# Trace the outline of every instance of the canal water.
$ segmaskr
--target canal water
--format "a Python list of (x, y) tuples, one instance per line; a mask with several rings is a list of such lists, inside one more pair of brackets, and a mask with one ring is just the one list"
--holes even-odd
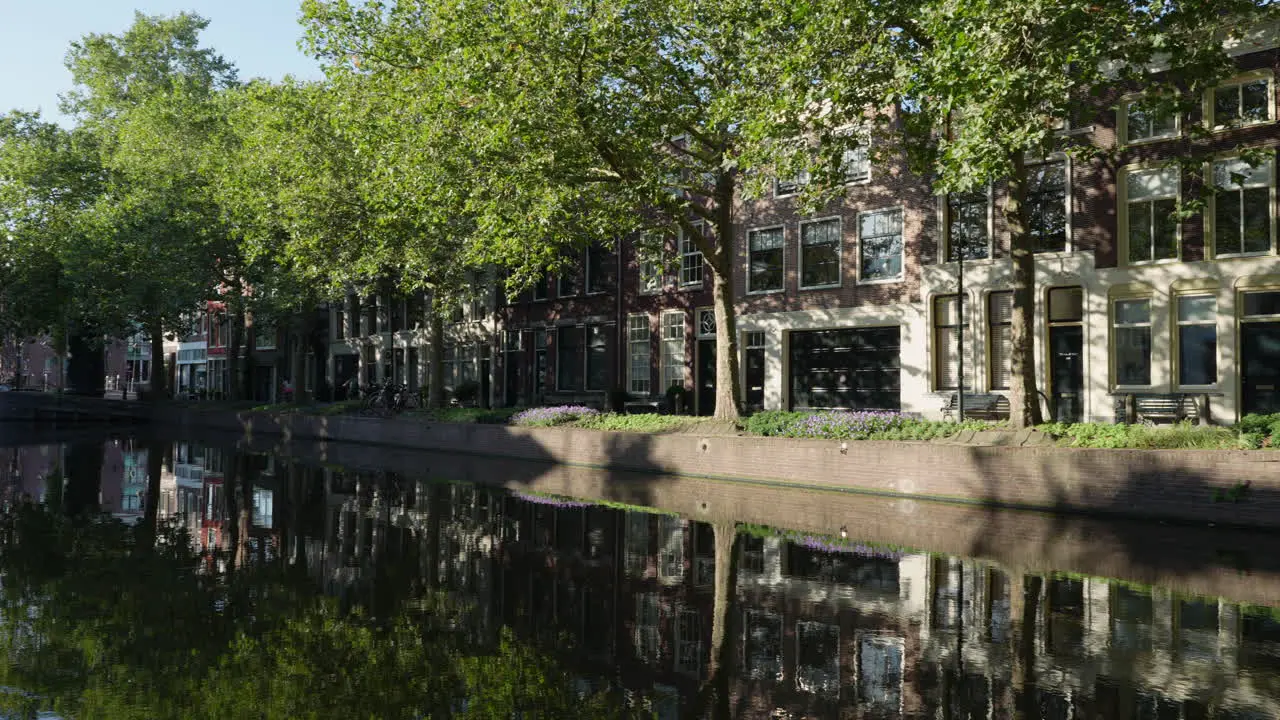
[(1280, 717), (1280, 545), (1272, 534), (1202, 527), (1150, 526), (760, 486), (348, 446), (230, 450), (215, 444), (81, 436), (73, 441), (0, 448), (1, 717), (160, 718), (846, 718), (1247, 719)]

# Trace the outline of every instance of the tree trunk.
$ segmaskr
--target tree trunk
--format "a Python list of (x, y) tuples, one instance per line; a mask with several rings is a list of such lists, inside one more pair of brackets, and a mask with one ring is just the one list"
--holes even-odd
[(239, 490), (240, 495), (238, 513), (235, 521), (237, 525), (239, 539), (234, 560), (234, 566), (238, 569), (243, 568), (248, 564), (249, 554), (249, 543), (252, 525), (253, 497), (253, 484), (251, 480), (252, 473), (249, 465), (251, 456), (244, 454), (238, 454), (235, 461), (241, 469), (240, 475)]
[(1036, 618), (1041, 596), (1043, 580), (1038, 575), (1025, 578), (1021, 588), (1010, 588), (1022, 592), (1018, 642), (1018, 651), (1015, 655), (1012, 682), (1015, 698), (1014, 716), (1016, 720), (1028, 720), (1039, 716), (1036, 705), (1035, 680), (1035, 644)]
[(1027, 169), (1021, 152), (1014, 154), (1013, 171), (1008, 181), (1008, 195), (1004, 209), (1004, 216), (1009, 228), (1013, 275), (1013, 306), (1010, 331), (1011, 339), (1010, 421), (1013, 430), (1033, 427), (1043, 422), (1037, 387), (1035, 369), (1034, 319), (1035, 315), (1034, 250), (1028, 225), (1025, 201), (1027, 185)]
[(243, 364), (240, 354), (243, 336), (243, 314), (238, 302), (228, 304), (228, 349), (227, 366), (228, 370), (225, 388), (225, 399), (233, 401), (241, 399), (240, 391), (242, 383), (240, 376)]
[(161, 445), (156, 444), (149, 447), (147, 451), (147, 472), (148, 484), (145, 499), (145, 508), (140, 535), (140, 548), (145, 552), (150, 552), (154, 550), (156, 538), (158, 533), (159, 511), (159, 503), (161, 491), (161, 483), (164, 466), (164, 450)]
[(163, 401), (168, 395), (167, 380), (167, 373), (164, 350), (164, 333), (161, 321), (157, 318), (150, 321), (147, 326), (151, 345), (151, 366), (150, 397), (151, 401), (158, 403)]
[(443, 376), (443, 321), (440, 311), (433, 305), (429, 311), (429, 344), (427, 350), (428, 378), (428, 386), (427, 407), (433, 409), (443, 407), (444, 403)]
[(733, 275), (736, 237), (733, 218), (736, 177), (732, 172), (719, 172), (716, 181), (715, 251), (710, 257), (714, 260), (708, 264), (713, 274), (713, 302), (716, 326), (716, 396), (714, 416), (716, 420), (736, 422), (741, 418), (741, 400), (737, 329), (734, 299)]
[(711, 642), (708, 663), (708, 673), (699, 691), (695, 718), (709, 715), (717, 720), (727, 720), (731, 717), (730, 682), (737, 650), (735, 641), (739, 634), (732, 626), (736, 611), (736, 587), (738, 571), (738, 534), (733, 521), (720, 521), (713, 524), (715, 552), (715, 578)]
[(290, 360), (289, 376), (294, 390), (290, 399), (293, 404), (300, 404), (305, 384), (302, 380), (304, 360), (304, 341), (307, 335), (306, 320), (298, 316), (295, 322), (295, 332), (290, 334)]
[(253, 400), (253, 391), (254, 351), (256, 342), (254, 325), (255, 321), (253, 313), (246, 310), (243, 314), (244, 330), (244, 342), (245, 352), (239, 391), (242, 400)]

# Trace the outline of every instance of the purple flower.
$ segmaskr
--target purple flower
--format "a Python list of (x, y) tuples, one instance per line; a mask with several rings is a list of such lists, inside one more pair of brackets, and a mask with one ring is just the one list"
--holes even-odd
[(597, 416), (601, 413), (597, 410), (589, 407), (576, 405), (558, 406), (533, 408), (518, 413), (511, 418), (510, 424), (520, 426), (550, 426), (568, 423), (583, 417)]
[(580, 501), (552, 495), (543, 495), (517, 492), (513, 492), (511, 496), (525, 502), (562, 508), (578, 508), (593, 507), (592, 503)]
[(820, 552), (850, 554), (868, 558), (875, 558), (893, 560), (899, 560), (906, 557), (906, 553), (894, 550), (857, 543), (845, 542), (832, 537), (804, 536), (798, 539), (800, 545)]

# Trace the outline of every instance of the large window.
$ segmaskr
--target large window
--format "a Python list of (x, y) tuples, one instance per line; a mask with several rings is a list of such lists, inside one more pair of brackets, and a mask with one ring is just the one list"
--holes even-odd
[(1179, 189), (1179, 173), (1175, 167), (1130, 172), (1125, 179), (1126, 205), (1126, 227), (1128, 247), (1127, 259), (1131, 263), (1139, 263), (1170, 259), (1176, 259), (1179, 255), (1179, 228), (1175, 214)]
[(531, 289), (532, 300), (537, 301), (547, 300), (549, 291), (549, 282), (547, 277), (544, 273), (533, 285)]
[(886, 280), (899, 279), (902, 274), (903, 248), (903, 217), (901, 209), (894, 209), (859, 214), (860, 278), (865, 281)]
[(748, 276), (747, 291), (752, 293), (775, 291), (783, 289), (784, 241), (784, 231), (782, 227), (748, 231)]
[(1116, 384), (1123, 386), (1143, 386), (1151, 384), (1151, 303), (1149, 299), (1115, 300), (1114, 307), (1114, 324)]
[(662, 239), (655, 236), (646, 237), (643, 245), (637, 248), (638, 280), (638, 289), (641, 294), (655, 294), (660, 292), (665, 284), (664, 270), (662, 258), (664, 243)]
[(1178, 134), (1178, 118), (1174, 113), (1159, 109), (1141, 99), (1134, 99), (1121, 104), (1121, 118), (1123, 125), (1123, 141), (1129, 143), (1135, 143), (1173, 137)]
[(570, 297), (578, 295), (580, 291), (580, 287), (578, 283), (578, 276), (579, 268), (574, 266), (578, 264), (571, 260), (560, 270), (557, 276), (557, 297)]
[(856, 133), (859, 137), (859, 144), (842, 152), (841, 161), (841, 171), (846, 183), (862, 183), (869, 182), (871, 174), (870, 134), (864, 130), (850, 130), (845, 132)]
[(600, 391), (608, 389), (609, 383), (609, 370), (612, 365), (610, 357), (610, 350), (613, 344), (611, 340), (613, 325), (593, 325), (586, 328), (587, 339), (586, 350), (586, 390)]
[(959, 294), (934, 298), (935, 389), (940, 390), (956, 390), (959, 386), (960, 356), (959, 347), (960, 333), (962, 325), (962, 311)]
[(1211, 386), (1217, 382), (1217, 336), (1216, 323), (1217, 311), (1216, 298), (1210, 295), (1180, 296), (1177, 301), (1179, 385)]
[(1215, 88), (1212, 92), (1212, 109), (1213, 125), (1220, 128), (1266, 122), (1272, 119), (1271, 79), (1267, 77), (1258, 77), (1243, 80)]
[(1066, 211), (1067, 167), (1065, 160), (1028, 167), (1027, 205), (1029, 228), (1035, 252), (1057, 252), (1067, 250), (1067, 215)]
[(586, 278), (586, 288), (588, 293), (594, 293), (605, 292), (609, 287), (609, 277), (608, 266), (605, 261), (608, 254), (606, 249), (601, 243), (591, 243), (586, 250), (585, 272)]
[(1214, 184), (1212, 233), (1216, 255), (1254, 254), (1270, 252), (1272, 247), (1273, 220), (1272, 213), (1272, 191), (1274, 175), (1274, 163), (1271, 157), (1257, 167), (1252, 167), (1241, 159), (1234, 158), (1214, 162), (1212, 171)]
[(948, 261), (956, 261), (962, 256), (967, 260), (988, 258), (989, 254), (988, 214), (989, 196), (985, 188), (965, 193), (952, 193), (948, 195), (946, 208), (947, 216), (946, 229), (948, 248)]
[(840, 281), (841, 235), (841, 220), (837, 218), (801, 223), (800, 228), (800, 277), (801, 288), (813, 288), (839, 286)]
[(674, 384), (684, 388), (685, 380), (685, 319), (684, 312), (663, 312), (661, 325), (662, 333), (662, 358), (661, 389), (664, 393)]
[[(681, 257), (680, 280), (681, 286), (701, 285), (703, 281), (703, 269), (704, 261), (703, 256), (696, 243), (695, 237), (683, 229), (681, 233), (680, 251)], [(700, 223), (695, 226), (698, 233), (703, 232), (705, 226)]]
[(651, 391), (651, 355), (649, 315), (631, 315), (628, 319), (628, 351), (629, 355), (628, 374), (628, 389), (631, 394), (648, 395)]
[(990, 350), (989, 361), (989, 380), (991, 389), (1009, 389), (1011, 381), (1011, 333), (1013, 302), (1013, 293), (1009, 291), (991, 293), (988, 298), (988, 317)]
[(556, 367), (557, 389), (562, 391), (582, 388), (583, 368), (583, 327), (561, 327), (557, 329), (556, 344)]

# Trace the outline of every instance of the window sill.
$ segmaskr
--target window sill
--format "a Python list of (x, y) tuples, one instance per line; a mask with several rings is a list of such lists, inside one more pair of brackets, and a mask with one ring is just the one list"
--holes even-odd
[(833, 284), (806, 286), (800, 286), (799, 291), (816, 291), (838, 289), (842, 288), (842, 283), (835, 283)]
[(905, 279), (902, 275), (894, 278), (874, 279), (859, 279), (856, 285), (885, 285), (902, 283)]
[(1126, 261), (1125, 267), (1145, 267), (1183, 263), (1181, 258), (1168, 258), (1164, 259), (1139, 261)]
[(1244, 259), (1264, 257), (1268, 257), (1274, 254), (1270, 249), (1266, 251), (1262, 251), (1242, 253), (1231, 253), (1215, 254), (1211, 260), (1221, 260)]
[(703, 281), (698, 283), (681, 284), (678, 289), (679, 292), (703, 291), (705, 289)]
[(768, 295), (781, 294), (785, 292), (784, 288), (776, 288), (778, 289), (760, 290), (748, 290), (744, 295), (751, 296), (764, 296)]
[(1178, 133), (1135, 140), (1126, 140), (1120, 143), (1120, 148), (1123, 149), (1146, 146), (1179, 139), (1183, 136), (1180, 130)]
[(1209, 131), (1216, 134), (1225, 133), (1233, 131), (1275, 124), (1276, 120), (1270, 117), (1269, 119), (1238, 124), (1228, 125), (1206, 126)]

